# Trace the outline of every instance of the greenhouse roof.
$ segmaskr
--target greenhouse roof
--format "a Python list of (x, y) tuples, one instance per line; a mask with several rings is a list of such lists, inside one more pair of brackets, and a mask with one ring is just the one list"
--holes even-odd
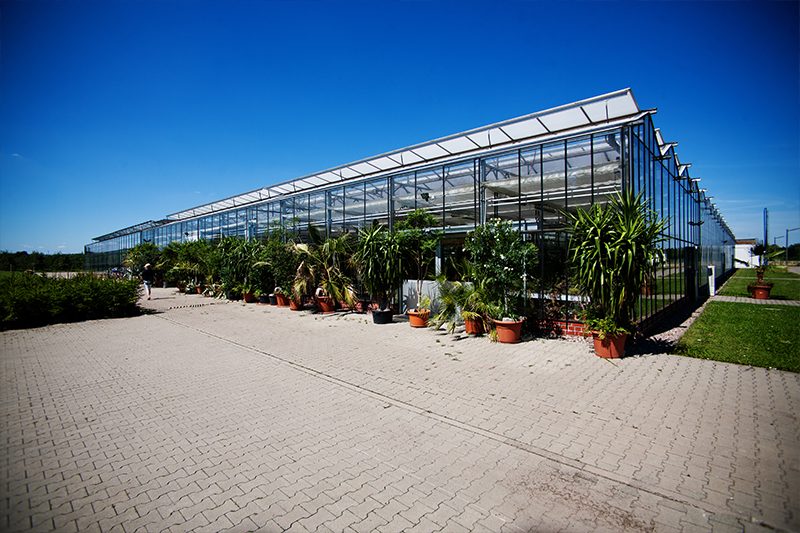
[(520, 142), (559, 135), (572, 130), (605, 126), (624, 119), (629, 120), (642, 113), (630, 89), (618, 91), (464, 132), (390, 152), (284, 182), (188, 209), (168, 216), (172, 220), (182, 220), (328, 185), (357, 179), (380, 173), (433, 162), (440, 159), (456, 157), (474, 152), (492, 149)]
[(171, 222), (173, 221), (164, 219), (159, 221), (149, 221), (138, 224), (107, 234), (93, 238), (93, 241), (103, 241), (129, 234), (160, 226)]

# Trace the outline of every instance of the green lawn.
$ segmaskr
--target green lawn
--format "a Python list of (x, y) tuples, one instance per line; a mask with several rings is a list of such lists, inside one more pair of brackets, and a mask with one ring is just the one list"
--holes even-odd
[(684, 334), (675, 352), (685, 356), (796, 372), (800, 372), (800, 307), (722, 302), (712, 301)]
[[(764, 280), (773, 282), (774, 284), (770, 295), (770, 299), (784, 300), (800, 300), (800, 275), (783, 271), (770, 271), (765, 274)], [(720, 295), (728, 296), (751, 297), (747, 290), (747, 286), (756, 280), (755, 269), (739, 269), (734, 275), (718, 293)]]

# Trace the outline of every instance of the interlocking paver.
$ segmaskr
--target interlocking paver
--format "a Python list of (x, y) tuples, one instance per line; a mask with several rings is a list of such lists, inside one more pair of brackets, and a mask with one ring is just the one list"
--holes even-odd
[(152, 303), (160, 313), (136, 318), (67, 324), (0, 333), (3, 477), (0, 481), (0, 529), (49, 530), (137, 529), (141, 531), (229, 530), (408, 531), (643, 531), (741, 531), (756, 527), (800, 531), (800, 381), (796, 374), (655, 354), (623, 359), (614, 365), (595, 357), (583, 341), (535, 340), (511, 346), (489, 344), (486, 340), (410, 328), (403, 322), (377, 327), (362, 315), (317, 316), (269, 307), (215, 302), (158, 288)]

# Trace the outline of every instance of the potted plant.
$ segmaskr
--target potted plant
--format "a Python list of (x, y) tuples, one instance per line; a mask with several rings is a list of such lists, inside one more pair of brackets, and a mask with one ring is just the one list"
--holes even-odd
[(764, 281), (764, 274), (771, 269), (770, 261), (778, 257), (783, 252), (780, 250), (770, 250), (769, 247), (762, 244), (759, 244), (751, 248), (751, 253), (760, 257), (759, 265), (755, 270), (757, 278), (756, 282), (750, 283), (747, 288), (751, 296), (755, 299), (769, 299), (771, 290), (774, 285), (773, 282)]
[(372, 311), (373, 321), (377, 324), (384, 324), (392, 321), (391, 296), (401, 282), (403, 273), (401, 248), (395, 235), (382, 225), (375, 223), (368, 228), (359, 232), (359, 240), (351, 262), (357, 267), (363, 286), (377, 302), (378, 308)]
[(415, 308), (408, 310), (409, 320), (412, 327), (427, 327), (430, 311), (430, 298), (422, 293), (423, 282), (427, 277), (429, 269), (434, 260), (436, 251), (441, 238), (441, 231), (433, 229), (441, 225), (440, 221), (425, 209), (416, 209), (405, 218), (396, 224), (397, 237), (404, 256), (405, 270), (409, 276), (416, 278), (416, 290), (417, 304)]
[(351, 280), (343, 273), (343, 266), (352, 249), (348, 233), (337, 238), (331, 237), (322, 241), (317, 229), (312, 226), (308, 229), (312, 243), (295, 243), (294, 248), (300, 260), (293, 286), (293, 290), (297, 296), (313, 296), (318, 307), (322, 313), (331, 313), (335, 311), (338, 302), (343, 302), (348, 306), (355, 306), (355, 293)]
[[(432, 327), (438, 329), (447, 323), (447, 333), (453, 333), (458, 323), (463, 320), (466, 334), (481, 335), (489, 329), (489, 315), (492, 309), (487, 303), (489, 299), (486, 295), (485, 281), (476, 279), (473, 264), (465, 259), (457, 270), (461, 280), (455, 281), (449, 281), (443, 273), (437, 279), (438, 299), (439, 310), (432, 320)], [(464, 281), (470, 279), (475, 281)]]
[(482, 286), (481, 303), (493, 325), (492, 339), (504, 343), (515, 343), (520, 341), (521, 327), (524, 317), (521, 317), (521, 304), (524, 300), (523, 285), (528, 267), (532, 266), (537, 262), (536, 247), (531, 243), (523, 242), (520, 232), (507, 220), (491, 219), (468, 234), (463, 248), (470, 254), (473, 271), (474, 281)]
[(424, 328), (428, 326), (431, 310), (430, 311), (431, 301), (427, 295), (423, 295), (423, 297), (418, 301), (417, 308), (408, 310), (409, 322), (412, 328)]
[(587, 328), (597, 340), (595, 344), (596, 354), (602, 357), (618, 357), (623, 355), (621, 351), (611, 352), (603, 349), (614, 339), (623, 346), (626, 338), (634, 329), (634, 315), (636, 302), (641, 292), (641, 287), (652, 271), (653, 265), (664, 258), (663, 251), (656, 245), (665, 239), (662, 235), (667, 220), (658, 218), (657, 214), (645, 205), (642, 192), (635, 194), (629, 190), (610, 199), (607, 205), (596, 203), (588, 210), (579, 208), (573, 213), (565, 213), (570, 223), (571, 236), (569, 258), (575, 281), (589, 299), (589, 306), (585, 316)]

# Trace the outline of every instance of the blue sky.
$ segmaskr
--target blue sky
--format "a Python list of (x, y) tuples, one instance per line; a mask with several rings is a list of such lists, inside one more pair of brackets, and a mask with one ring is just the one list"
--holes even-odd
[[(642, 108), (659, 108), (654, 120), (667, 141), (676, 141), (680, 162), (688, 162), (738, 238), (763, 237), (763, 209), (770, 212), (770, 240), (800, 226), (800, 2), (783, 2), (474, 2), (60, 1), (3, 1), (0, 5), (0, 250), (75, 253), (97, 236), (201, 204), (413, 144), (628, 87)], [(790, 233), (790, 243), (800, 242), (800, 231)]]

